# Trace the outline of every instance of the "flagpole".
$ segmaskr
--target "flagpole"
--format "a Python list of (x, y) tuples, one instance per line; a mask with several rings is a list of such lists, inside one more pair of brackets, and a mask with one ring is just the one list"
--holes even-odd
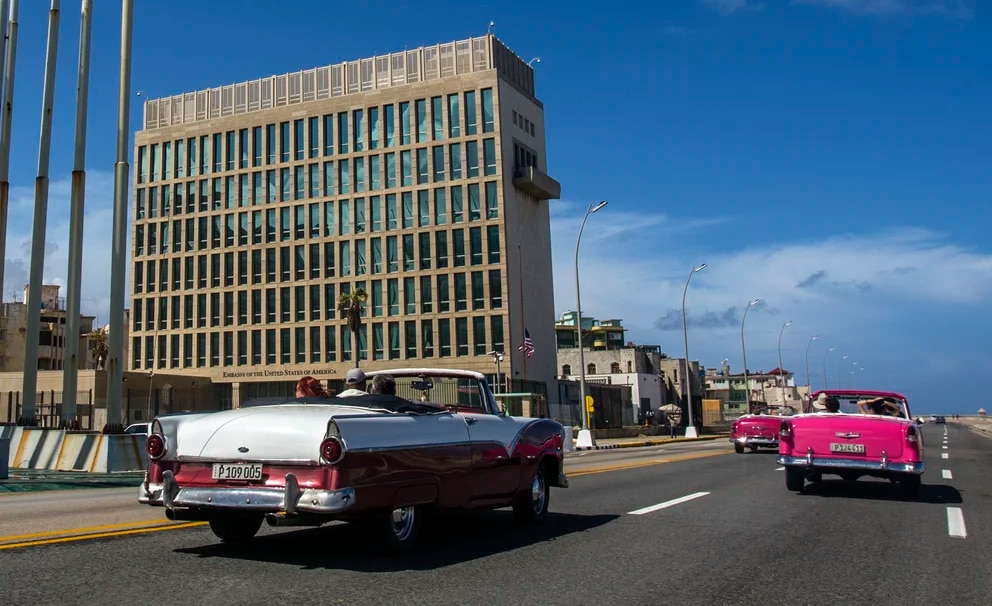
[[(520, 305), (521, 344), (523, 344), (526, 337), (526, 327), (524, 310), (523, 279), (522, 260), (521, 245), (518, 241), (517, 247), (518, 255), (518, 281)], [(523, 379), (526, 380), (527, 374), (526, 358), (527, 359), (526, 351), (521, 350), (522, 356), (522, 361)]]

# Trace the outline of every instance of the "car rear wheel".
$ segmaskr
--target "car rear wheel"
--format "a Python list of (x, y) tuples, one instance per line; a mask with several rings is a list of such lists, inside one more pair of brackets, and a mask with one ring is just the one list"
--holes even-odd
[(734, 446), (735, 452), (738, 454), (742, 454), (744, 451), (744, 445), (740, 443), (735, 443)]
[(788, 490), (797, 492), (802, 491), (805, 485), (802, 467), (786, 467), (785, 472), (786, 485)]
[(231, 543), (241, 543), (251, 540), (257, 533), (263, 521), (263, 515), (248, 514), (250, 515), (239, 515), (216, 517), (209, 520), (210, 529), (222, 542)]
[(387, 553), (396, 555), (413, 552), (417, 547), (426, 516), (426, 508), (422, 506), (407, 506), (380, 513), (371, 521), (380, 545)]
[(517, 520), (526, 524), (534, 524), (542, 522), (547, 516), (550, 497), (550, 491), (543, 469), (537, 467), (533, 476), (530, 489), (518, 495), (513, 504), (513, 512)]

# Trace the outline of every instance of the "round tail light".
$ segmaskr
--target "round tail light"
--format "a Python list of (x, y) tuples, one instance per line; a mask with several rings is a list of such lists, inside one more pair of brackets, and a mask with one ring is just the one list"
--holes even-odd
[(333, 464), (340, 461), (344, 454), (344, 448), (342, 443), (339, 438), (332, 436), (324, 439), (320, 445), (320, 457), (323, 462), (329, 464)]
[(147, 438), (145, 448), (147, 453), (151, 459), (158, 459), (165, 455), (166, 449), (166, 445), (164, 437), (159, 434), (152, 434)]
[(779, 432), (781, 437), (786, 437), (791, 435), (792, 431), (790, 423), (787, 421), (781, 421)]

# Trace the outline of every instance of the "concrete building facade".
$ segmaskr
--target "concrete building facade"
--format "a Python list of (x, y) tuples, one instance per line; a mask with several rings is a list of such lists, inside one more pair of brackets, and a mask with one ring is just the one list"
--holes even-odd
[[(310, 373), (334, 386), (351, 366), (373, 369), (420, 366), (464, 368), (494, 374), (492, 351), (504, 352), (500, 381), (512, 392), (557, 393), (549, 201), (560, 197), (560, 185), (547, 175), (543, 105), (535, 96), (533, 69), (491, 34), (485, 36), (147, 101), (143, 127), (135, 136), (130, 347), (129, 370), (204, 378), (227, 390), (220, 398), (235, 407), (248, 398), (288, 393), (299, 377)], [(359, 288), (368, 293), (356, 346), (337, 300)], [(527, 333), (535, 347), (531, 357), (518, 350)]]

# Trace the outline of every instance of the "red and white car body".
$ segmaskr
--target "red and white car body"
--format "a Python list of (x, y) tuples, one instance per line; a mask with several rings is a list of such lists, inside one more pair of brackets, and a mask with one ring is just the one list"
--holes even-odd
[(760, 447), (773, 448), (779, 448), (779, 431), (783, 415), (772, 414), (766, 408), (757, 413), (744, 415), (735, 420), (731, 425), (730, 441), (734, 444), (735, 451), (739, 454), (744, 452), (746, 447), (754, 451)]
[[(824, 474), (832, 474), (851, 481), (863, 476), (881, 477), (901, 484), (909, 496), (917, 496), (924, 468), (924, 454), (923, 439), (918, 423), (912, 419), (907, 400), (903, 395), (893, 392), (854, 390), (829, 390), (822, 393), (837, 399), (841, 405), (838, 413), (815, 409), (813, 404), (821, 392), (813, 393), (806, 404), (805, 413), (781, 420), (778, 464), (785, 466), (786, 483), (789, 490), (802, 491), (806, 481), (819, 481)], [(900, 409), (897, 415), (866, 414), (857, 406), (857, 402), (881, 397), (888, 398)]]
[(215, 535), (228, 542), (252, 538), (264, 521), (271, 525), (317, 526), (332, 520), (370, 522), (369, 526), (394, 552), (413, 548), (426, 510), (486, 509), (512, 506), (517, 517), (526, 522), (539, 522), (547, 515), (551, 486), (567, 487), (567, 479), (563, 471), (563, 427), (555, 420), (508, 416), (499, 409), (483, 374), (462, 370), (406, 369), (386, 371), (396, 379), (399, 395), (376, 395), (333, 398), (285, 399), (279, 402), (210, 413), (156, 417), (145, 446), (151, 461), (137, 499), (142, 503), (165, 507), (169, 520), (208, 520)]

